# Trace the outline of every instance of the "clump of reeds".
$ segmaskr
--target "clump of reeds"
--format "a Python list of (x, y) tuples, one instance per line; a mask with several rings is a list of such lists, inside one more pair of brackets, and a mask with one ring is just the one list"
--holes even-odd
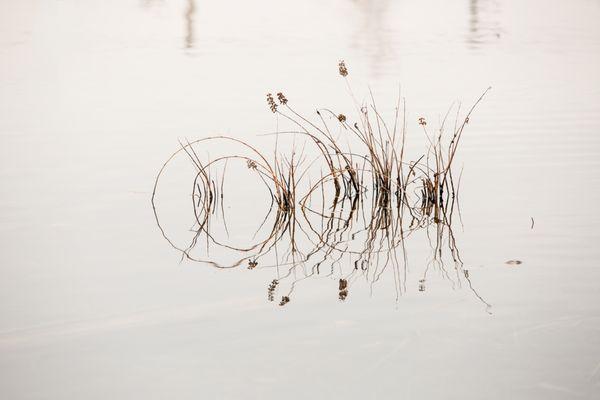
[[(271, 282), (268, 288), (268, 300), (273, 301), (275, 288), (284, 280), (295, 275), (295, 267), (305, 267), (312, 259), (312, 267), (299, 278), (295, 278), (288, 294), (281, 297), (280, 306), (287, 304), (297, 283), (320, 273), (322, 264), (339, 265), (344, 254), (353, 258), (352, 269), (338, 281), (338, 299), (345, 300), (348, 295), (350, 277), (363, 273), (374, 286), (388, 267), (393, 269), (397, 295), (406, 290), (406, 271), (407, 257), (404, 241), (417, 230), (436, 228), (436, 240), (432, 246), (433, 255), (417, 288), (424, 292), (427, 272), (432, 265), (447, 273), (441, 259), (443, 243), (447, 244), (459, 283), (462, 275), (479, 299), (484, 300), (473, 290), (468, 273), (459, 274), (463, 266), (452, 229), (452, 216), (457, 206), (457, 186), (452, 169), (463, 133), (472, 113), (487, 92), (488, 88), (462, 118), (456, 117), (455, 127), (448, 136), (444, 134), (447, 114), (438, 130), (431, 132), (424, 116), (416, 121), (427, 140), (427, 149), (411, 161), (405, 153), (407, 124), (404, 99), (398, 98), (393, 121), (388, 125), (381, 114), (371, 93), (369, 102), (361, 104), (354, 100), (357, 112), (354, 121), (347, 114), (327, 109), (316, 109), (316, 121), (296, 111), (283, 92), (266, 95), (267, 105), (271, 112), (290, 123), (295, 129), (275, 135), (289, 134), (304, 137), (313, 145), (319, 156), (307, 166), (304, 150), (299, 155), (295, 147), (288, 153), (282, 153), (277, 146), (271, 158), (245, 141), (225, 136), (216, 136), (180, 144), (181, 148), (170, 157), (160, 170), (155, 182), (152, 203), (157, 223), (165, 239), (187, 259), (207, 263), (220, 268), (234, 268), (247, 261), (249, 270), (257, 269), (261, 258), (267, 258), (276, 251), (275, 244), (287, 241), (286, 260), (275, 259), (276, 265), (288, 265), (288, 273)], [(211, 220), (222, 205), (224, 172), (220, 179), (213, 171), (217, 163), (239, 160), (260, 177), (270, 194), (274, 216), (266, 238), (247, 248), (221, 244), (211, 233)], [(168, 164), (180, 153), (185, 153), (196, 170), (192, 187), (192, 205), (194, 216), (194, 237), (185, 247), (176, 245), (167, 235), (160, 222), (155, 204), (155, 196), (161, 175)], [(191, 255), (202, 235), (208, 242), (242, 254), (236, 262), (225, 267), (210, 259)], [(201, 160), (195, 147), (213, 141), (226, 141), (239, 145), (245, 153), (227, 155), (210, 160)], [(318, 179), (305, 184), (310, 170), (318, 160), (322, 166)], [(338, 73), (350, 89), (348, 67), (344, 61), (338, 63)], [(355, 147), (343, 148), (335, 131), (344, 133), (353, 140)], [(299, 232), (310, 247), (299, 246), (297, 239)], [(316, 209), (312, 203), (320, 203)]]

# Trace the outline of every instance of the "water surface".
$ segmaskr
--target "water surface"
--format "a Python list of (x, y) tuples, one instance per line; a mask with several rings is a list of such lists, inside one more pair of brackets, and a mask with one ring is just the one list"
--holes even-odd
[[(508, 398), (531, 399), (596, 398), (600, 390), (599, 222), (600, 96), (600, 4), (596, 1), (364, 1), (154, 1), (37, 1), (3, 2), (0, 6), (0, 324), (0, 394), (10, 399), (199, 398)], [(354, 93), (362, 100), (371, 88), (383, 110), (393, 109), (399, 84), (406, 101), (412, 151), (417, 152), (424, 140), (416, 119), (422, 116), (435, 126), (455, 100), (469, 106), (490, 85), (492, 89), (471, 120), (460, 149), (462, 226), (457, 227), (462, 257), (478, 290), (492, 306), (491, 313), (465, 288), (453, 288), (442, 275), (432, 278), (425, 293), (418, 290), (418, 273), (428, 261), (429, 249), (424, 237), (410, 245), (409, 264), (414, 277), (398, 300), (389, 279), (371, 291), (367, 284), (340, 303), (337, 295), (338, 275), (308, 281), (284, 308), (267, 301), (267, 286), (274, 277), (273, 269), (220, 270), (181, 260), (156, 229), (149, 198), (157, 171), (181, 140), (227, 133), (269, 149), (273, 138), (257, 135), (276, 130), (278, 121), (265, 105), (265, 93), (283, 90), (298, 109), (310, 114), (315, 107), (351, 108), (348, 92), (336, 69), (340, 58), (348, 62)], [(240, 202), (230, 211), (236, 222), (253, 210)], [(172, 188), (188, 187), (188, 176), (172, 174)]]

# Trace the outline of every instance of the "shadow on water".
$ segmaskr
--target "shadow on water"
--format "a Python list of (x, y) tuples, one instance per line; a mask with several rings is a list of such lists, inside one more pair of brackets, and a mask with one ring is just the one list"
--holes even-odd
[[(186, 260), (207, 264), (218, 269), (245, 267), (249, 269), (274, 269), (276, 276), (267, 287), (267, 299), (274, 302), (278, 291), (279, 305), (286, 305), (301, 284), (319, 276), (340, 278), (337, 293), (339, 300), (346, 300), (353, 285), (359, 280), (368, 282), (371, 292), (385, 274), (393, 280), (396, 300), (407, 291), (408, 243), (413, 240), (427, 243), (430, 255), (416, 285), (419, 291), (426, 291), (428, 274), (435, 272), (450, 282), (453, 288), (468, 287), (489, 312), (490, 305), (476, 292), (461, 256), (453, 228), (460, 219), (459, 193), (461, 172), (457, 176), (452, 167), (462, 135), (476, 106), (486, 95), (487, 89), (464, 116), (460, 116), (460, 105), (452, 105), (438, 128), (431, 131), (423, 117), (415, 121), (427, 140), (427, 151), (410, 161), (406, 153), (406, 122), (404, 98), (398, 98), (392, 123), (386, 124), (371, 95), (369, 103), (361, 104), (355, 101), (356, 120), (351, 122), (346, 115), (327, 109), (317, 109), (315, 122), (295, 111), (283, 93), (267, 94), (268, 107), (280, 120), (289, 122), (291, 129), (274, 132), (275, 149), (267, 154), (245, 141), (227, 136), (216, 136), (180, 143), (181, 147), (164, 164), (157, 175), (152, 197), (152, 204), (157, 225), (165, 239)], [(168, 166), (181, 156), (188, 159), (194, 169), (189, 206), (192, 220), (186, 223), (191, 236), (181, 242), (173, 233), (168, 233), (157, 206), (159, 184)], [(229, 236), (241, 237), (228, 226), (229, 201), (226, 188), (228, 180), (234, 180), (234, 186), (248, 185), (246, 192), (258, 192), (257, 186), (263, 186), (268, 212), (246, 236), (247, 244), (232, 244)], [(281, 141), (293, 136), (291, 151), (281, 151)], [(347, 80), (347, 68), (343, 60), (339, 65), (339, 73)], [(211, 145), (223, 152), (204, 157)], [(218, 259), (209, 255), (210, 248), (218, 248)], [(452, 128), (448, 127), (451, 113), (454, 117)], [(300, 148), (296, 138), (306, 139)], [(238, 218), (248, 219), (248, 214), (241, 213)], [(342, 145), (341, 136), (348, 139)]]

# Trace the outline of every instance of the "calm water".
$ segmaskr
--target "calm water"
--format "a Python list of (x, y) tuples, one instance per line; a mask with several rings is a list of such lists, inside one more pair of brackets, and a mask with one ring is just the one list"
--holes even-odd
[[(10, 399), (203, 398), (234, 399), (306, 398), (595, 399), (600, 395), (600, 230), (600, 189), (600, 3), (596, 1), (365, 1), (145, 1), (2, 1), (0, 11), (0, 397)], [(283, 308), (266, 301), (267, 285), (277, 275), (273, 269), (220, 270), (184, 261), (159, 235), (149, 201), (156, 172), (182, 139), (225, 133), (270, 148), (273, 138), (257, 135), (277, 129), (277, 119), (266, 109), (265, 92), (283, 90), (299, 110), (309, 113), (316, 107), (348, 108), (350, 96), (335, 67), (341, 58), (348, 62), (354, 93), (363, 100), (371, 87), (383, 109), (393, 107), (399, 83), (407, 102), (408, 135), (416, 152), (424, 138), (416, 122), (423, 115), (434, 127), (455, 100), (469, 106), (489, 85), (493, 88), (471, 119), (460, 149), (462, 226), (456, 228), (463, 260), (479, 293), (492, 305), (491, 316), (467, 288), (455, 288), (440, 274), (433, 274), (426, 292), (418, 292), (418, 279), (430, 256), (425, 236), (412, 239), (406, 292), (396, 301), (390, 274), (374, 289), (359, 284), (344, 303), (337, 299), (338, 274), (304, 281), (291, 302)], [(231, 223), (245, 224), (257, 213), (251, 190), (242, 186), (231, 205)], [(173, 174), (171, 186), (187, 193), (190, 177)], [(216, 260), (223, 256), (217, 249), (209, 255)], [(506, 260), (523, 260), (513, 267)]]

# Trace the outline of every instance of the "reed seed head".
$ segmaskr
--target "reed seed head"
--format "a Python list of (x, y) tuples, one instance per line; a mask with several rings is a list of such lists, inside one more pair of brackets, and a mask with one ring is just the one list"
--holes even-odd
[(346, 116), (343, 114), (339, 114), (337, 117), (338, 120), (343, 123), (346, 121)]
[(348, 283), (346, 279), (340, 279), (339, 282), (339, 299), (342, 301), (344, 301), (348, 295), (348, 289), (347, 291)]
[(344, 77), (346, 77), (348, 74), (348, 70), (344, 60), (341, 60), (338, 65), (339, 69), (339, 74)]
[(427, 122), (426, 122), (425, 118), (421, 117), (418, 120), (419, 125), (426, 126)]
[(271, 93), (268, 93), (267, 96), (267, 102), (272, 112), (275, 113), (277, 110), (277, 106)]
[(288, 101), (284, 94), (282, 92), (278, 92), (277, 95), (279, 101), (281, 105), (286, 105)]
[(257, 169), (257, 165), (255, 161), (251, 160), (247, 160), (247, 168), (250, 169), (256, 170)]

